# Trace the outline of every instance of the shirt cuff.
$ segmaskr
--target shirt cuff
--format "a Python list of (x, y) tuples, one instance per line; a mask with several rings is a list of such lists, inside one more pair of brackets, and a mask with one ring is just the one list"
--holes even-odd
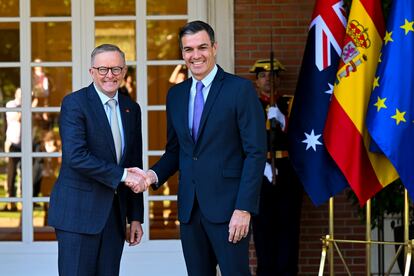
[(150, 169), (147, 170), (152, 172), (153, 172), (153, 173), (155, 177), (155, 182), (152, 184), (157, 184), (158, 182), (158, 177), (155, 171), (154, 171)]
[(127, 176), (127, 169), (124, 169), (124, 173), (123, 174), (120, 182), (124, 182)]

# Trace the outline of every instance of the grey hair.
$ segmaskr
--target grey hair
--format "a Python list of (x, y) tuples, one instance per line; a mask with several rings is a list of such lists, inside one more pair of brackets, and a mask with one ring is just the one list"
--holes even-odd
[(98, 46), (92, 51), (91, 56), (91, 66), (93, 66), (95, 57), (97, 55), (104, 52), (118, 52), (121, 56), (125, 65), (126, 61), (125, 63), (125, 54), (118, 46), (111, 44), (103, 44)]

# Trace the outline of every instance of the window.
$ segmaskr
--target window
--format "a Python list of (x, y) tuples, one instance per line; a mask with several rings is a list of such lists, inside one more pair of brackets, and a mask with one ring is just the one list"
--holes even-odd
[[(188, 76), (183, 68), (177, 38), (179, 28), (188, 21), (188, 1), (149, 0), (145, 1), (125, 0), (116, 1), (98, 0), (92, 1), (12, 0), (0, 5), (0, 117), (0, 212), (0, 241), (46, 241), (55, 239), (53, 229), (47, 226), (47, 218), (49, 197), (61, 165), (61, 143), (58, 126), (60, 106), (64, 96), (90, 83), (87, 70), (90, 65), (90, 53), (95, 46), (104, 43), (116, 43), (126, 54), (128, 71), (123, 90), (140, 104), (143, 112), (144, 163), (146, 168), (157, 161), (164, 148), (166, 136), (165, 99), (168, 87)], [(148, 239), (179, 239), (179, 228), (176, 207), (178, 180), (175, 175), (158, 191), (150, 191), (146, 197), (146, 215)]]
[[(207, 5), (218, 15), (222, 13), (230, 14), (232, 1), (160, 0), (67, 0), (63, 1), (47, 0), (10, 0), (0, 4), (0, 242), (11, 241), (23, 241), (29, 244), (33, 242), (55, 240), (53, 229), (47, 226), (48, 203), (51, 190), (59, 172), (61, 161), (61, 144), (58, 126), (60, 107), (63, 96), (89, 84), (91, 80), (87, 70), (90, 65), (90, 53), (96, 45), (103, 43), (116, 43), (126, 52), (128, 71), (123, 90), (141, 105), (143, 117), (144, 168), (150, 167), (162, 155), (166, 139), (165, 97), (170, 86), (188, 77), (188, 72), (183, 63), (178, 45), (178, 29), (188, 20), (207, 18)], [(178, 239), (179, 229), (176, 207), (178, 184), (178, 176), (174, 175), (161, 189), (145, 193), (146, 218), (144, 240)], [(221, 47), (219, 53), (219, 64), (231, 72), (232, 51), (231, 43), (226, 47), (224, 42), (232, 40), (232, 24), (215, 24), (215, 20), (228, 17), (211, 16), (211, 20)]]

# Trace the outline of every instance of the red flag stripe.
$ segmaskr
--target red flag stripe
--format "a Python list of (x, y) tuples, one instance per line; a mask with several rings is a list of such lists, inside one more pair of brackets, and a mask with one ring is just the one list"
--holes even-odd
[(322, 34), (323, 38), (323, 47), (326, 47), (327, 50), (323, 51), (323, 64), (324, 68), (327, 68), (330, 64), (329, 65), (330, 60), (329, 56), (330, 52), (330, 44), (327, 37), (326, 33), (324, 33)]
[(381, 3), (378, 4), (378, 2), (370, 0), (359, 0), (360, 2), (364, 7), (374, 24), (381, 38), (383, 38), (385, 34), (385, 21), (383, 15)]
[[(368, 157), (361, 134), (360, 133), (334, 96), (333, 95), (330, 109), (330, 113), (327, 119), (326, 125), (336, 126), (342, 130), (340, 131), (325, 131), (325, 145), (332, 156), (335, 156), (335, 160), (337, 164), (341, 169), (358, 198), (361, 203), (364, 203), (383, 188), (377, 177)], [(354, 157), (351, 159), (348, 157), (350, 156)]]

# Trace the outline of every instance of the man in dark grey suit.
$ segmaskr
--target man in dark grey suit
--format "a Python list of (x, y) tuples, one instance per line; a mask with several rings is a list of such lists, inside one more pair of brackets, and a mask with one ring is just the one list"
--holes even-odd
[[(77, 276), (112, 276), (119, 275), (119, 266), (125, 239), (132, 245), (138, 244), (143, 234), (141, 223), (143, 223), (143, 198), (140, 192), (146, 188), (143, 178), (127, 169), (133, 167), (142, 168), (141, 110), (138, 104), (127, 97), (117, 92), (127, 70), (124, 53), (115, 45), (105, 44), (98, 47), (92, 52), (90, 74), (93, 80), (92, 84), (65, 97), (61, 106), (60, 123), (60, 133), (62, 140), (62, 164), (59, 176), (54, 186), (50, 199), (48, 224), (55, 228), (58, 244), (58, 263), (60, 275)], [(131, 224), (126, 232), (126, 220)]]
[(180, 31), (180, 45), (187, 68), (191, 71), (192, 77), (172, 87), (167, 96), (167, 139), (166, 151), (159, 161), (147, 172), (149, 180), (156, 189), (179, 169), (178, 213), (180, 222), (180, 233), (188, 274), (192, 276), (216, 275), (217, 262), (223, 276), (250, 275), (248, 253), (251, 214), (257, 213), (260, 187), (266, 156), (266, 146), (264, 116), (254, 88), (250, 81), (225, 72), (215, 62), (217, 46), (212, 28), (204, 22), (194, 21), (186, 24)]

